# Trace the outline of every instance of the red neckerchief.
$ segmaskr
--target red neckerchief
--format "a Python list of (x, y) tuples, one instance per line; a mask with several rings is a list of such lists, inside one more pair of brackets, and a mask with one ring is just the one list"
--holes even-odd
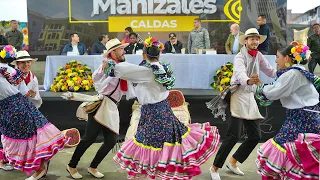
[[(120, 87), (121, 91), (125, 92), (128, 91), (128, 84), (126, 80), (120, 79)], [(118, 65), (119, 61), (113, 58), (109, 55), (107, 58), (110, 59), (114, 60)]]
[[(27, 86), (30, 82), (31, 80), (31, 73), (29, 72), (25, 78), (24, 80)], [(34, 77), (34, 75), (32, 74), (33, 79)]]
[(254, 49), (252, 50), (248, 50), (248, 52), (252, 57), (256, 57), (258, 53), (258, 49)]

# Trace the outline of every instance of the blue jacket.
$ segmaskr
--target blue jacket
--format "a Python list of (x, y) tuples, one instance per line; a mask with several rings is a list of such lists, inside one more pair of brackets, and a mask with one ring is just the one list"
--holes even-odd
[[(84, 44), (82, 43), (78, 43), (78, 47), (79, 55), (81, 55), (88, 54), (87, 50)], [(61, 54), (62, 55), (66, 55), (68, 51), (69, 52), (72, 52), (73, 50), (72, 44), (70, 43), (65, 45)]]

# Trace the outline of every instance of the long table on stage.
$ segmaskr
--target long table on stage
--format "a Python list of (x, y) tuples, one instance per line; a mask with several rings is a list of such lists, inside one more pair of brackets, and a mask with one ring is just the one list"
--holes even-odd
[[(197, 54), (164, 54), (160, 56), (160, 60), (168, 61), (171, 65), (174, 72), (174, 76), (176, 77), (175, 88), (184, 89), (211, 89), (210, 84), (212, 83), (215, 72), (223, 66), (228, 62), (234, 62), (234, 55), (214, 54), (205, 54), (201, 55)], [(76, 60), (88, 65), (93, 71), (98, 68), (101, 64), (103, 59), (101, 55), (92, 55), (88, 56), (47, 56), (46, 61), (46, 67), (45, 72), (44, 81), (43, 85), (45, 90), (49, 90), (54, 78), (55, 77), (59, 67), (63, 66), (68, 63), (72, 60)], [(126, 61), (135, 64), (139, 64), (142, 59), (142, 55), (126, 55)], [(273, 81), (273, 79), (268, 77), (261, 73), (260, 77), (263, 83), (269, 83)], [(274, 54), (266, 56), (267, 59), (273, 67), (276, 67)]]
[[(170, 62), (176, 78), (175, 88), (182, 91), (189, 106), (192, 122), (199, 122), (197, 123), (209, 122), (213, 125), (218, 127), (222, 138), (225, 136), (228, 124), (229, 123), (221, 120), (223, 119), (214, 119), (209, 109), (207, 109), (205, 103), (211, 100), (218, 93), (209, 86), (213, 79), (215, 72), (228, 62), (233, 62), (234, 55), (198, 55), (166, 54), (161, 56), (161, 59)], [(86, 122), (78, 120), (75, 115), (77, 108), (82, 103), (73, 101), (67, 101), (61, 98), (61, 93), (56, 93), (48, 91), (41, 91), (41, 95), (43, 99), (43, 103), (40, 110), (48, 119), (52, 123), (62, 130), (74, 127), (78, 129), (83, 136)], [(56, 74), (59, 67), (63, 66), (71, 60), (76, 60), (88, 65), (93, 70), (97, 69), (100, 65), (102, 61), (102, 56), (98, 55), (96, 56), (47, 56), (44, 84), (44, 89), (49, 90), (52, 82)], [(266, 118), (262, 123), (261, 127), (264, 141), (274, 136), (279, 130), (285, 118), (285, 110), (277, 100), (269, 107), (260, 107), (260, 111)], [(132, 109), (133, 100), (126, 101), (124, 97), (119, 106), (120, 118), (120, 134), (124, 135), (129, 127)], [(140, 55), (126, 55), (126, 59), (129, 63), (139, 64), (142, 59)], [(275, 66), (275, 56), (265, 56), (274, 68)], [(263, 73), (260, 76), (264, 83), (269, 83), (273, 81), (271, 78), (267, 78)], [(96, 92), (84, 92), (87, 94), (96, 94)]]

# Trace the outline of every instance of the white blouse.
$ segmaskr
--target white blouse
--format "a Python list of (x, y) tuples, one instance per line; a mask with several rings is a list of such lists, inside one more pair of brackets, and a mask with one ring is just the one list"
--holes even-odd
[[(288, 109), (295, 109), (302, 108), (308, 106), (313, 106), (319, 104), (319, 95), (317, 91), (311, 82), (298, 70), (292, 69), (282, 74), (272, 85), (268, 85), (264, 86), (263, 90), (263, 94), (270, 100), (275, 100), (280, 99), (282, 106)], [(305, 70), (303, 66), (293, 65), (295, 66)]]
[(27, 86), (29, 90), (35, 91), (36, 95), (35, 97), (30, 97), (29, 95), (28, 99), (35, 104), (37, 108), (41, 108), (40, 107), (42, 104), (42, 99), (40, 95), (38, 81), (37, 77), (33, 75), (34, 74), (30, 71), (31, 75), (30, 73), (30, 81)]
[[(25, 95), (27, 94), (29, 90), (24, 81), (22, 81), (19, 85), (15, 86), (10, 84), (7, 80), (6, 78), (1, 75), (0, 76), (0, 100), (2, 100), (14, 95), (20, 93), (23, 95)], [(0, 63), (0, 68), (3, 67), (9, 68), (6, 70), (10, 73), (14, 73), (15, 71), (16, 70), (11, 67), (7, 65), (9, 64)]]
[[(155, 75), (153, 73), (151, 68), (149, 68), (132, 64), (124, 62), (120, 63), (115, 66), (115, 76), (119, 77), (132, 83), (137, 85), (133, 87), (134, 93), (138, 100), (141, 105), (152, 104), (154, 104), (160, 102), (164, 100), (168, 97), (169, 93), (169, 91), (161, 84), (157, 83), (154, 79), (155, 79)], [(157, 65), (160, 69), (164, 69), (162, 65), (158, 62), (152, 62), (151, 65)]]

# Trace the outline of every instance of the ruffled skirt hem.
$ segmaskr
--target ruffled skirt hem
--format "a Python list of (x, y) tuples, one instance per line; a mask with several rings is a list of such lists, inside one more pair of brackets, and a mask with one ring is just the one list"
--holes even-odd
[(258, 157), (256, 163), (258, 168), (258, 172), (262, 177), (262, 179), (297, 179), (301, 180), (308, 179), (319, 179), (319, 160), (320, 140), (320, 135), (308, 133), (306, 134), (299, 134), (299, 138), (295, 142), (291, 142), (284, 144), (284, 148), (271, 139), (264, 143), (258, 150)]
[(42, 128), (37, 130), (37, 135), (34, 136), (26, 140), (9, 138), (3, 135), (1, 137), (4, 149), (3, 150), (4, 158), (16, 169), (25, 172), (29, 175), (31, 174), (33, 170), (38, 170), (40, 167), (42, 161), (49, 161), (58, 151), (63, 149), (68, 140), (55, 126), (49, 123)]
[(134, 139), (127, 140), (114, 158), (114, 161), (119, 164), (121, 168), (128, 171), (128, 179), (131, 179), (149, 176), (150, 178), (155, 179), (156, 177), (164, 179), (190, 179), (194, 176), (201, 174), (200, 165), (207, 161), (207, 160), (216, 150), (219, 144), (220, 136), (216, 127), (212, 127), (209, 123), (203, 124), (192, 124), (188, 125), (188, 131), (182, 139), (181, 144), (177, 143), (173, 144), (169, 143), (164, 143), (163, 148), (154, 148), (145, 146)]

